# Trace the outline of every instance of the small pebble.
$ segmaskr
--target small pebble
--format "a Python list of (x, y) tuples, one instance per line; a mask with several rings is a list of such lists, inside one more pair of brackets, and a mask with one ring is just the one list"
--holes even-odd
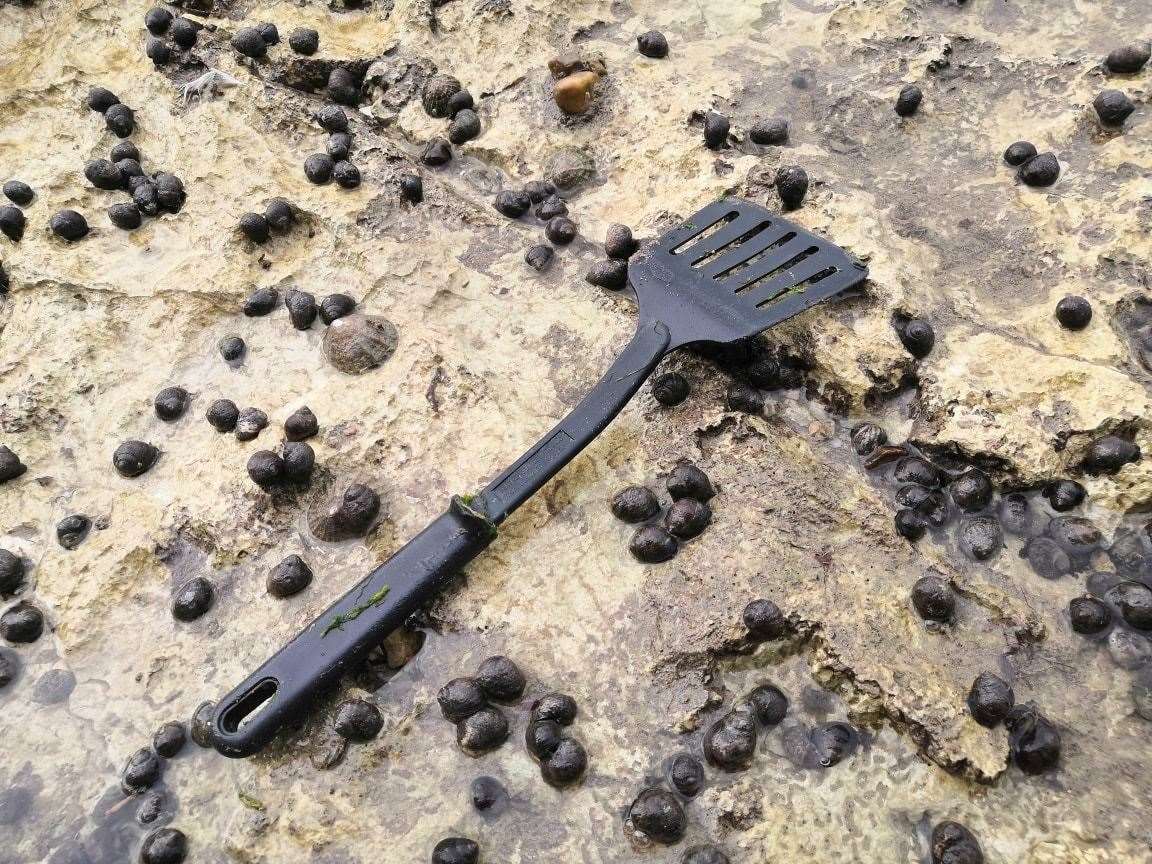
[(665, 528), (654, 525), (648, 525), (637, 530), (629, 544), (629, 550), (636, 559), (645, 563), (661, 563), (669, 560), (675, 556), (678, 550), (678, 544), (676, 540)]
[(52, 232), (66, 241), (73, 242), (77, 241), (88, 235), (89, 227), (84, 217), (76, 211), (66, 209), (58, 212), (51, 218), (50, 225)]
[(233, 401), (226, 399), (220, 399), (213, 402), (206, 413), (206, 418), (216, 431), (222, 433), (232, 432), (236, 427), (239, 416), (239, 410)]
[(458, 744), (462, 750), (470, 755), (477, 756), (495, 749), (505, 742), (509, 734), (509, 727), (506, 717), (498, 708), (491, 706), (484, 706), (457, 724), (456, 735)]
[(1135, 106), (1129, 97), (1122, 91), (1114, 89), (1106, 89), (1098, 94), (1093, 101), (1093, 107), (1102, 124), (1109, 126), (1121, 126), (1124, 122), (1135, 110)]
[(18, 180), (10, 180), (5, 183), (3, 187), (4, 194), (14, 203), (20, 206), (26, 206), (32, 202), (35, 193), (31, 187), (25, 182)]
[(578, 230), (576, 224), (570, 219), (565, 216), (557, 216), (548, 220), (545, 229), (545, 234), (548, 240), (557, 245), (565, 245), (572, 242), (575, 238)]
[(533, 720), (551, 720), (562, 726), (570, 725), (575, 719), (578, 709), (576, 702), (570, 695), (556, 692), (551, 692), (534, 701), (531, 707), (531, 716)]
[(497, 194), (494, 203), (495, 209), (503, 215), (512, 219), (516, 219), (524, 215), (531, 206), (531, 200), (527, 194), (521, 191), (511, 190), (506, 189)]
[(693, 756), (686, 754), (680, 754), (672, 762), (669, 773), (669, 780), (676, 790), (686, 797), (695, 797), (703, 789), (705, 782), (705, 773), (703, 764)]
[(429, 141), (425, 147), (421, 155), (421, 161), (428, 166), (435, 167), (443, 165), (451, 161), (453, 155), (450, 143), (445, 139), (440, 137), (436, 137)]
[(683, 839), (687, 826), (687, 817), (680, 803), (672, 793), (657, 787), (649, 787), (642, 790), (629, 808), (628, 819), (634, 831), (650, 840), (663, 845), (672, 845)]
[(319, 309), (319, 315), (324, 324), (331, 325), (334, 321), (352, 314), (356, 309), (357, 305), (355, 300), (346, 294), (337, 293), (326, 296), (321, 302)]
[(1038, 774), (1054, 768), (1059, 760), (1061, 749), (1061, 737), (1055, 726), (1032, 704), (1014, 706), (1004, 721), (1009, 732), (1011, 754), (1017, 765), (1028, 774)]
[(120, 203), (109, 206), (107, 213), (109, 220), (115, 227), (124, 230), (134, 230), (142, 226), (143, 218), (141, 212), (135, 203)]
[(288, 41), (291, 50), (301, 55), (308, 56), (315, 54), (319, 46), (319, 33), (313, 28), (296, 28), (290, 33)]
[(171, 828), (162, 828), (148, 835), (145, 839), (141, 848), (140, 859), (143, 864), (182, 864), (187, 856), (187, 838), (180, 830)]
[(628, 273), (627, 262), (622, 260), (602, 259), (594, 263), (585, 276), (586, 281), (593, 285), (609, 290), (621, 290), (627, 283)]
[(478, 811), (483, 813), (494, 814), (503, 810), (507, 804), (508, 796), (506, 789), (498, 780), (489, 776), (481, 776), (474, 779), (470, 785), (470, 797), (473, 807)]
[(85, 514), (74, 514), (66, 517), (56, 525), (56, 534), (59, 545), (66, 550), (73, 550), (79, 546), (87, 536), (91, 528), (92, 522)]
[(805, 197), (809, 184), (809, 179), (804, 169), (798, 166), (784, 166), (778, 170), (775, 179), (775, 185), (779, 196), (786, 209), (790, 210), (798, 208)]
[(669, 533), (680, 540), (687, 540), (698, 536), (709, 525), (712, 514), (708, 504), (690, 498), (682, 498), (674, 503), (665, 517), (665, 526)]
[(469, 108), (463, 108), (456, 113), (449, 127), (447, 135), (450, 142), (458, 146), (479, 137), (481, 130), (481, 123), (477, 114)]
[(265, 216), (257, 213), (250, 212), (242, 215), (239, 221), (238, 228), (249, 241), (258, 244), (262, 244), (270, 238), (270, 226)]
[(240, 54), (253, 59), (263, 59), (267, 53), (267, 44), (262, 37), (260, 31), (254, 27), (244, 27), (237, 31), (230, 40), (231, 47)]
[(1083, 467), (1091, 474), (1115, 474), (1128, 463), (1138, 461), (1141, 457), (1140, 448), (1130, 441), (1115, 435), (1110, 435), (1094, 441), (1083, 460)]
[(0, 210), (0, 231), (14, 242), (20, 242), (24, 234), (26, 225), (26, 217), (20, 209), (14, 206), (2, 206)]
[(449, 721), (455, 723), (460, 722), (478, 711), (486, 704), (485, 696), (478, 683), (473, 678), (461, 677), (451, 680), (440, 689), (437, 695), (437, 699), (443, 715)]
[(149, 32), (157, 36), (165, 34), (168, 30), (173, 19), (173, 15), (168, 9), (161, 7), (154, 7), (145, 14), (145, 25)]
[(786, 144), (789, 139), (789, 122), (782, 118), (777, 117), (759, 121), (752, 127), (749, 133), (750, 139), (755, 143), (762, 146), (780, 146)]
[(162, 770), (160, 760), (151, 748), (146, 747), (137, 751), (130, 756), (121, 774), (121, 786), (125, 793), (129, 795), (136, 794), (152, 786), (159, 778)]
[(148, 443), (136, 440), (129, 440), (119, 445), (114, 452), (112, 459), (114, 467), (123, 477), (134, 477), (139, 476), (149, 470), (158, 459), (160, 451), (155, 447)]
[(525, 677), (517, 665), (505, 656), (497, 655), (485, 659), (478, 668), (474, 680), (487, 697), (503, 702), (514, 702), (522, 696), (527, 683)]
[(283, 459), (277, 454), (268, 450), (260, 450), (253, 453), (249, 458), (247, 464), (247, 473), (255, 484), (266, 491), (274, 488), (283, 482), (285, 473), (285, 467)]
[(1044, 152), (1033, 157), (1021, 165), (1018, 172), (1019, 179), (1027, 185), (1035, 187), (1047, 187), (1055, 183), (1060, 173), (1060, 165), (1055, 155), (1049, 152)]
[(0, 614), (0, 636), (11, 642), (24, 644), (36, 642), (43, 633), (44, 625), (44, 616), (40, 610), (26, 601), (20, 601)]
[(1086, 496), (1086, 489), (1079, 483), (1069, 479), (1059, 479), (1050, 482), (1043, 487), (1042, 493), (1044, 497), (1048, 499), (1051, 507), (1058, 512), (1065, 512), (1073, 509), (1081, 504)]
[(667, 491), (674, 501), (688, 496), (704, 503), (710, 500), (715, 494), (714, 488), (706, 474), (693, 464), (684, 462), (676, 466), (669, 475), (666, 482)]
[(135, 130), (134, 112), (129, 107), (120, 103), (118, 103), (109, 107), (104, 113), (105, 126), (119, 138), (129, 138)]
[(919, 579), (912, 588), (912, 602), (918, 613), (923, 619), (940, 622), (947, 622), (952, 619), (955, 609), (955, 597), (949, 584), (944, 580), (934, 576), (926, 576)]
[(747, 604), (742, 613), (742, 620), (750, 638), (756, 641), (764, 641), (783, 638), (791, 632), (791, 626), (781, 610), (773, 601), (765, 599), (758, 599)]
[(637, 48), (640, 54), (651, 58), (658, 59), (666, 57), (669, 51), (669, 46), (666, 37), (660, 31), (652, 30), (637, 36)]
[(962, 825), (952, 821), (946, 821), (938, 824), (933, 828), (931, 836), (931, 864), (984, 864), (984, 857), (978, 842), (972, 832)]
[(420, 176), (416, 174), (403, 174), (399, 179), (399, 187), (403, 198), (414, 205), (423, 202), (423, 189), (422, 180)]
[(27, 471), (27, 467), (22, 462), (18, 455), (5, 445), (0, 445), (0, 484), (8, 482), (21, 476)]
[(983, 672), (974, 680), (967, 698), (967, 705), (973, 717), (979, 724), (991, 728), (996, 726), (1006, 718), (1014, 703), (1014, 694), (1011, 687), (1004, 680), (992, 673)]
[(6, 549), (0, 549), (0, 596), (6, 597), (17, 593), (23, 584), (25, 573), (25, 564), (22, 558)]
[(716, 150), (723, 146), (727, 140), (730, 129), (730, 120), (725, 116), (713, 111), (709, 111), (705, 114), (703, 130), (705, 145), (710, 149)]
[(335, 166), (333, 158), (326, 153), (316, 153), (308, 156), (304, 163), (304, 172), (307, 179), (314, 184), (319, 185), (327, 184), (332, 178)]
[(173, 21), (170, 30), (171, 38), (176, 45), (183, 49), (190, 49), (196, 45), (200, 26), (181, 15)]
[(186, 582), (177, 590), (172, 607), (172, 614), (178, 620), (184, 622), (194, 621), (206, 613), (213, 606), (214, 594), (212, 584), (206, 579), (202, 577), (193, 577)]
[(1089, 302), (1083, 297), (1072, 295), (1068, 295), (1059, 301), (1056, 307), (1055, 314), (1058, 321), (1064, 328), (1071, 330), (1080, 330), (1084, 328), (1090, 323), (1092, 316), (1092, 308)]
[(525, 254), (525, 262), (538, 272), (542, 272), (548, 268), (552, 262), (555, 254), (551, 246), (541, 244), (530, 247)]
[(1112, 614), (1108, 606), (1097, 598), (1086, 596), (1075, 598), (1069, 602), (1068, 610), (1073, 631), (1082, 635), (1092, 635), (1100, 633), (1111, 624)]
[(902, 117), (907, 117), (916, 113), (923, 99), (923, 94), (920, 88), (914, 84), (907, 84), (900, 91), (894, 107), (895, 112)]
[(262, 38), (267, 45), (275, 45), (279, 43), (280, 39), (276, 25), (268, 22), (257, 24), (257, 28)]
[(476, 864), (479, 860), (479, 845), (471, 839), (459, 837), (449, 837), (438, 842), (434, 848), (431, 860), (432, 864)]
[(90, 88), (86, 101), (89, 108), (93, 111), (103, 114), (112, 106), (120, 103), (120, 101), (117, 96), (105, 88), (97, 87)]
[(1104, 63), (1109, 71), (1122, 74), (1134, 74), (1139, 72), (1149, 60), (1152, 52), (1152, 43), (1146, 42), (1140, 43), (1132, 43), (1112, 50), (1106, 57)]
[(338, 707), (334, 721), (334, 730), (343, 738), (355, 741), (367, 741), (376, 737), (383, 727), (383, 718), (376, 705), (361, 699), (350, 699), (345, 701)]
[(573, 115), (584, 113), (591, 106), (593, 89), (599, 79), (599, 75), (592, 71), (585, 70), (574, 72), (561, 78), (555, 82), (553, 89), (553, 98), (556, 105), (566, 114)]
[(173, 758), (181, 751), (187, 740), (187, 732), (183, 723), (176, 721), (169, 721), (159, 727), (153, 736), (153, 749), (163, 758)]
[(689, 394), (689, 384), (686, 378), (679, 373), (669, 372), (656, 376), (653, 380), (651, 386), (652, 393), (657, 402), (667, 407), (671, 407), (681, 404)]
[(704, 738), (704, 752), (709, 762), (726, 770), (742, 770), (750, 765), (756, 750), (757, 730), (754, 714), (750, 711), (737, 709), (730, 712), (710, 726)]

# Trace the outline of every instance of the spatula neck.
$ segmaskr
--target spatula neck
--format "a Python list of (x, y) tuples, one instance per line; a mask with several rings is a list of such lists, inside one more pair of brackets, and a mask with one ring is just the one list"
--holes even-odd
[(491, 482), (474, 500), (472, 505), (498, 524), (540, 488), (602, 431), (627, 403), (670, 349), (671, 335), (663, 322), (641, 322), (632, 339), (597, 384), (558, 424), (515, 463)]

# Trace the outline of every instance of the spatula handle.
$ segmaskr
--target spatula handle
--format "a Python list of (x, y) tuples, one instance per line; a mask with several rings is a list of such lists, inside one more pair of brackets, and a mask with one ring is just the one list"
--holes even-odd
[(494, 525), (460, 499), (454, 499), (449, 509), (314, 621), (216, 705), (212, 720), (213, 744), (225, 756), (240, 757), (251, 755), (267, 745), (282, 727), (302, 719), (313, 704), (352, 665), (362, 659), (488, 545), (496, 534)]
[(670, 340), (668, 329), (659, 323), (644, 324), (590, 393), (545, 437), (469, 502), (456, 497), (448, 510), (319, 617), (216, 705), (213, 717), (213, 742), (222, 755), (237, 757), (249, 756), (264, 747), (282, 727), (301, 719), (321, 694), (442, 588), (448, 580), (489, 545), (496, 533), (496, 525), (541, 487), (590, 442), (617, 415), (666, 353)]
[(606, 427), (636, 392), (668, 350), (671, 338), (667, 327), (661, 322), (641, 323), (634, 336), (593, 389), (546, 435), (514, 464), (496, 478), (477, 496), (475, 505), (498, 524), (539, 489)]

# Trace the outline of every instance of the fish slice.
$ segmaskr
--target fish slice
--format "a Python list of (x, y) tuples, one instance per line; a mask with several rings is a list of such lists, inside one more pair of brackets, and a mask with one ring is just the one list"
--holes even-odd
[(218, 704), (212, 718), (214, 745), (224, 756), (243, 757), (259, 751), (284, 726), (300, 721), (318, 698), (495, 539), (500, 522), (535, 493), (610, 423), (668, 352), (693, 342), (727, 343), (748, 338), (865, 280), (868, 271), (840, 248), (772, 212), (746, 201), (726, 198), (709, 205), (632, 257), (627, 272), (640, 308), (636, 333), (598, 383), (553, 430), (473, 498), (453, 497), (449, 509), (308, 626)]

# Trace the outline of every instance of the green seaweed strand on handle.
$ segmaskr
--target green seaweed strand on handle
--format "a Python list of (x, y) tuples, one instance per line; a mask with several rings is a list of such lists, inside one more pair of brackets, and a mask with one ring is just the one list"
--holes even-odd
[(333, 630), (342, 629), (342, 625), (357, 618), (366, 610), (381, 603), (390, 591), (390, 586), (384, 585), (369, 598), (367, 602), (355, 607), (347, 613), (339, 613), (332, 618), (322, 633), (322, 638)]

